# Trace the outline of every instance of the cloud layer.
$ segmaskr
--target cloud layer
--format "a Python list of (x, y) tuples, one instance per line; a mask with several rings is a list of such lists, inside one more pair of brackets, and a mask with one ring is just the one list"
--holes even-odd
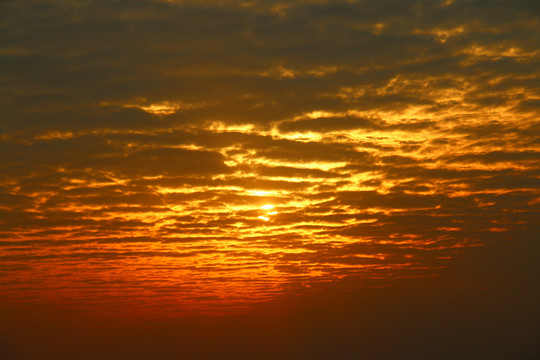
[(169, 1), (147, 0), (110, 2), (53, 0), (7, 1), (0, 2), (0, 170), (0, 287), (11, 301), (75, 302), (100, 304), (107, 299), (121, 308), (133, 297), (141, 298), (140, 311), (155, 301), (171, 312), (241, 310), (255, 302), (290, 295), (330, 282), (379, 286), (400, 278), (433, 277), (468, 249), (508, 240), (520, 244), (538, 234), (540, 171), (540, 107), (539, 6), (537, 2), (431, 1)]

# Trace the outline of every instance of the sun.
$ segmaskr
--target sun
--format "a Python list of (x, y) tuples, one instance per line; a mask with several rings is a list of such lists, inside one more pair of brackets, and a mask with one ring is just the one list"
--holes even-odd
[(264, 221), (269, 221), (270, 219), (269, 215), (274, 215), (278, 213), (277, 211), (270, 211), (274, 209), (274, 205), (268, 204), (267, 204), (260, 207), (260, 210), (264, 210), (265, 211), (263, 215), (257, 217), (260, 219)]

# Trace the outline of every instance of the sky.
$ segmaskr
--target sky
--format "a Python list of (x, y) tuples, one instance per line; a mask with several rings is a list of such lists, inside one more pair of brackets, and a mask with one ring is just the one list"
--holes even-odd
[(536, 1), (260, 0), (0, 0), (0, 357), (7, 359), (171, 359), (279, 359), (540, 359), (540, 268), (538, 264), (540, 220), (540, 3)]

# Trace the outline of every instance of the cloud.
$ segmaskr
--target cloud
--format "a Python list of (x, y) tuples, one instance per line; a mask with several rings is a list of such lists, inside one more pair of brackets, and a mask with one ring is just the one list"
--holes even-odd
[(234, 1), (222, 0), (194, 1), (122, 0), (111, 2), (52, 0), (0, 1), (0, 244), (6, 264), (1, 282), (13, 302), (31, 298), (54, 302), (94, 296), (105, 305), (109, 280), (118, 287), (118, 294), (140, 295), (149, 304), (180, 304), (191, 310), (248, 308), (254, 302), (297, 295), (306, 289), (326, 285), (349, 289), (374, 279), (392, 284), (393, 279), (438, 276), (460, 257), (490, 249), (503, 256), (497, 242), (514, 241), (517, 248), (535, 233), (538, 207), (539, 109), (538, 4), (532, 1), (496, 2), (472, 1)]

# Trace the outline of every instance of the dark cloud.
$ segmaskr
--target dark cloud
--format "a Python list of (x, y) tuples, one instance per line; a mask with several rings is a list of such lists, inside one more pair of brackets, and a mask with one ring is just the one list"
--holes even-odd
[(340, 177), (340, 174), (320, 170), (318, 169), (308, 169), (291, 167), (283, 166), (276, 166), (272, 167), (264, 166), (259, 168), (259, 174), (262, 176), (274, 177), (295, 178), (331, 178)]
[(326, 132), (339, 130), (360, 129), (365, 128), (374, 130), (380, 128), (378, 122), (370, 119), (351, 117), (324, 117), (313, 119), (304, 119), (291, 122), (287, 122), (279, 124), (278, 129), (283, 132), (300, 132), (305, 131)]

